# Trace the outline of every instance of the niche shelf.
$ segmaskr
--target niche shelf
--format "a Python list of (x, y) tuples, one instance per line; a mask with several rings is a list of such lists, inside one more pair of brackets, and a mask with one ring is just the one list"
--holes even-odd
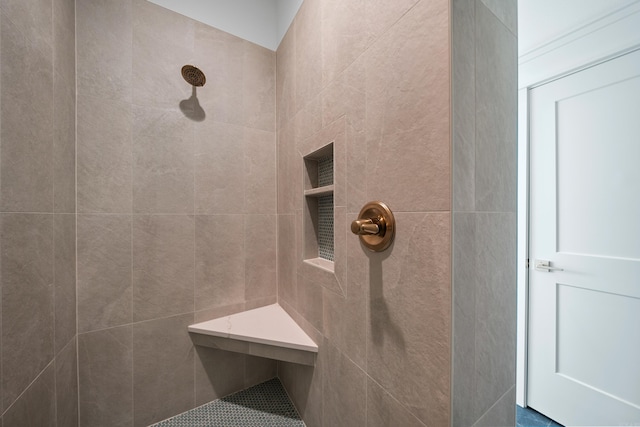
[(270, 305), (191, 325), (188, 328), (194, 344), (234, 352), (241, 353), (278, 360), (314, 366), (318, 349), (317, 345), (286, 312), (279, 304)]
[(333, 143), (331, 143), (304, 157), (305, 174), (304, 189), (305, 206), (304, 219), (304, 261), (315, 266), (331, 272), (334, 271), (334, 168)]

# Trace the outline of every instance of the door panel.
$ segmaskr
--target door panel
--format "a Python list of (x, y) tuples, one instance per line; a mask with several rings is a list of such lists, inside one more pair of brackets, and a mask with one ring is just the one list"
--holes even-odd
[[(565, 425), (640, 425), (640, 320), (640, 52), (634, 52), (534, 89), (530, 92), (530, 247), (531, 267), (529, 275), (528, 405)], [(542, 271), (534, 268), (534, 259), (549, 260), (551, 266), (561, 270)]]

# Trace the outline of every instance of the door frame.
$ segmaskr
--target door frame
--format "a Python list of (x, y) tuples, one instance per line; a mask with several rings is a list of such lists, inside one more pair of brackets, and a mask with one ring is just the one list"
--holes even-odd
[(640, 34), (637, 30), (640, 26), (640, 0), (629, 5), (610, 11), (597, 18), (564, 32), (560, 36), (541, 45), (519, 56), (518, 61), (518, 149), (517, 218), (517, 333), (516, 376), (516, 404), (526, 408), (527, 370), (528, 292), (529, 205), (529, 93), (531, 89), (631, 52), (640, 49)]

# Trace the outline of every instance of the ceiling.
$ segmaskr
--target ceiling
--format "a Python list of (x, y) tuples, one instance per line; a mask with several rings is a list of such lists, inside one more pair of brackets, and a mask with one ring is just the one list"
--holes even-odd
[(147, 0), (178, 13), (275, 51), (285, 34), (303, 1), (304, 0)]

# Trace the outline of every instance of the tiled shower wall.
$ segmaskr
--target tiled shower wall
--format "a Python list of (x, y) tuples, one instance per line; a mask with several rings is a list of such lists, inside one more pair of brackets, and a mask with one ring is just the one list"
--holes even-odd
[(516, 0), (452, 0), (453, 111), (453, 367), (452, 420), (454, 426), (511, 426), (515, 425), (516, 261), (516, 186), (517, 60)]
[(75, 66), (74, 0), (45, 0), (41, 1), (0, 1), (0, 103), (1, 109), (0, 160), (0, 208), (1, 366), (0, 419), (4, 426), (48, 425), (77, 426), (77, 416), (75, 253)]
[[(280, 362), (278, 374), (308, 426), (445, 426), (450, 424), (451, 293), (450, 258), (451, 249), (450, 100), (449, 0), (348, 1), (330, 0), (305, 0), (277, 53), (278, 211), (278, 244), (279, 302), (321, 346), (316, 368)], [(303, 156), (333, 141), (334, 145), (335, 271), (328, 274), (303, 261)], [(397, 232), (394, 245), (384, 253), (372, 253), (363, 248), (347, 226), (369, 200), (384, 200), (396, 214)]]
[[(144, 0), (77, 1), (78, 119), (78, 323), (80, 420), (82, 426), (144, 426), (277, 375), (274, 361), (193, 346), (186, 325), (276, 301), (275, 53), (172, 12)], [(194, 64), (205, 72), (208, 82), (192, 96), (192, 87), (183, 80), (179, 71), (184, 64)]]

